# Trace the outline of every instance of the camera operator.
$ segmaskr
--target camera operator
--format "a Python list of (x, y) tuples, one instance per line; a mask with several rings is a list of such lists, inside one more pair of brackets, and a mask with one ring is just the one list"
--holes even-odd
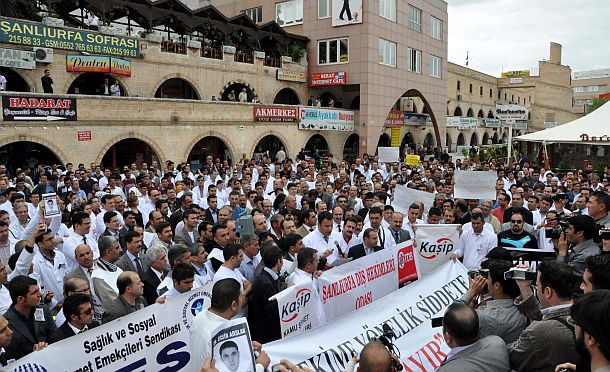
[(515, 299), (515, 304), (532, 322), (521, 334), (518, 340), (508, 345), (511, 367), (517, 371), (552, 371), (556, 365), (567, 361), (574, 363), (579, 359), (575, 348), (573, 328), (567, 322), (572, 302), (572, 293), (574, 286), (574, 276), (570, 267), (565, 264), (558, 263), (551, 259), (545, 259), (538, 266), (536, 285), (538, 301), (531, 289), (532, 280), (516, 280), (520, 290), (521, 295)]
[(555, 370), (556, 372), (568, 370), (577, 370), (597, 372), (606, 372), (610, 371), (610, 320), (607, 315), (610, 311), (610, 291), (606, 290), (596, 290), (580, 297), (574, 304), (571, 309), (571, 316), (575, 329), (576, 343), (576, 347), (581, 358), (578, 369), (573, 363), (566, 363), (558, 365)]
[[(571, 266), (578, 279), (582, 278), (585, 267), (585, 261), (587, 257), (599, 254), (599, 246), (592, 240), (598, 233), (597, 227), (595, 221), (589, 216), (577, 215), (568, 219), (569, 225), (557, 240), (553, 242), (558, 251), (557, 262), (566, 263)], [(571, 244), (572, 249), (570, 253), (567, 252)]]
[(551, 211), (548, 211), (542, 223), (536, 226), (536, 235), (539, 249), (544, 250), (550, 251), (554, 250), (554, 246), (552, 240), (552, 235), (547, 237), (546, 229), (561, 229), (561, 225), (559, 223), (560, 219), (557, 214), (555, 210)]
[(499, 337), (494, 335), (480, 338), (479, 329), (479, 321), (477, 313), (465, 303), (456, 302), (448, 306), (443, 318), (443, 335), (447, 344), (451, 349), (437, 372), (461, 372), (465, 371), (490, 372), (497, 372), (510, 371), (509, 358), (505, 342)]
[(553, 206), (549, 209), (549, 213), (551, 211), (556, 211), (558, 216), (561, 217), (568, 217), (572, 215), (571, 211), (565, 208), (566, 203), (568, 199), (567, 198), (567, 194), (559, 192), (553, 196)]
[(485, 337), (489, 335), (495, 335), (501, 337), (507, 344), (516, 341), (521, 333), (527, 327), (527, 319), (517, 308), (514, 303), (514, 299), (519, 296), (520, 291), (514, 279), (504, 279), (504, 272), (509, 271), (513, 264), (508, 261), (491, 259), (486, 262), (487, 271), (483, 271), (471, 280), (469, 289), (460, 299), (456, 300), (465, 304), (469, 304), (487, 289), (492, 299), (482, 306), (476, 308), (479, 320), (480, 337)]

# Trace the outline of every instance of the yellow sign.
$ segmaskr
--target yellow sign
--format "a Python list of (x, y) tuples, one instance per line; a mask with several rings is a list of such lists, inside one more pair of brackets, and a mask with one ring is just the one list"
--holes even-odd
[(391, 147), (396, 147), (400, 146), (401, 140), (400, 136), (401, 134), (401, 128), (399, 127), (392, 127), (391, 130)]
[(414, 166), (418, 166), (420, 163), (420, 156), (418, 155), (407, 155), (405, 161), (406, 165)]
[(515, 71), (511, 71), (503, 72), (501, 75), (502, 78), (506, 78), (525, 77), (529, 77), (530, 75), (530, 70), (517, 70)]

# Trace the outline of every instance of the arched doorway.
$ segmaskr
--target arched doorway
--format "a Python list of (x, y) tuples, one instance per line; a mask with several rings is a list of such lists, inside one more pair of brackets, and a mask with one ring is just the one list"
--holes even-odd
[(407, 149), (410, 148), (411, 150), (415, 150), (416, 148), (414, 138), (412, 133), (411, 132), (407, 132), (403, 137), (401, 142), (400, 151), (400, 159), (404, 158), (408, 151)]
[(423, 145), (425, 147), (430, 148), (434, 147), (435, 143), (434, 137), (433, 137), (432, 133), (427, 133), (427, 134), (424, 140)]
[(329, 147), (327, 142), (325, 138), (318, 134), (314, 134), (307, 142), (304, 148), (306, 155), (312, 157), (316, 149), (318, 149), (321, 156), (326, 156), (329, 151)]
[(22, 92), (29, 92), (31, 91), (30, 87), (26, 81), (16, 72), (13, 69), (5, 67), (0, 67), (0, 73), (5, 76), (7, 81), (6, 88), (7, 91)]
[(488, 111), (487, 118), (493, 119), (494, 117), (493, 113), (490, 109), (490, 111)]
[(0, 147), (0, 164), (5, 164), (10, 173), (14, 175), (15, 169), (19, 168), (23, 169), (29, 167), (35, 168), (39, 164), (49, 165), (54, 164), (61, 164), (60, 159), (56, 156), (54, 152), (45, 146), (34, 142), (24, 141), (18, 141)]
[(485, 115), (482, 109), (480, 110), (479, 111), (477, 117), (482, 118), (486, 117), (485, 116)]
[(492, 138), (492, 144), (497, 144), (498, 142), (498, 134), (499, 133), (495, 132)]
[(456, 107), (454, 111), (454, 115), (452, 116), (462, 116), (463, 114), (461, 109), (458, 105), (458, 107)]
[(288, 88), (284, 88), (279, 91), (276, 95), (274, 99), (274, 104), (296, 105), (300, 105), (300, 101), (298, 95), (292, 89)]
[(358, 134), (352, 133), (347, 139), (344, 146), (343, 151), (343, 159), (351, 163), (353, 161), (358, 157), (358, 146), (359, 138)]
[(379, 138), (378, 142), (377, 147), (390, 147), (391, 145), (391, 140), (388, 134), (386, 133), (382, 133)]
[(187, 81), (183, 79), (179, 78), (170, 78), (162, 83), (159, 87), (155, 93), (155, 98), (187, 99), (195, 100), (199, 100), (200, 98), (195, 88)]
[(260, 140), (256, 146), (254, 150), (254, 156), (261, 156), (265, 154), (269, 155), (272, 159), (275, 159), (277, 153), (282, 147), (286, 150), (285, 146), (281, 140), (277, 136), (273, 135), (267, 135)]
[(446, 146), (448, 149), (448, 151), (451, 151), (452, 139), (449, 133), (450, 132), (446, 132)]
[(194, 168), (198, 168), (201, 164), (206, 164), (206, 160), (207, 156), (212, 156), (213, 159), (228, 160), (229, 164), (232, 164), (231, 154), (229, 148), (223, 140), (214, 136), (206, 136), (199, 140), (191, 150), (187, 161), (192, 164)]
[(478, 136), (476, 132), (471, 135), (470, 144), (470, 146), (478, 146)]
[(335, 104), (337, 103), (337, 99), (332, 93), (328, 92), (325, 92), (320, 95), (321, 106), (324, 107), (328, 107), (328, 105), (331, 99), (331, 97)]
[(349, 108), (355, 110), (359, 110), (360, 108), (360, 96), (356, 96), (352, 101)]
[(139, 165), (143, 162), (150, 164), (153, 160), (159, 162), (160, 160), (152, 147), (142, 140), (134, 138), (128, 138), (120, 141), (113, 145), (107, 150), (102, 159), (102, 165), (106, 167), (112, 167), (112, 169), (121, 168), (134, 162)]
[(465, 145), (465, 141), (463, 133), (459, 133), (457, 141), (457, 146), (463, 146)]
[(235, 100), (239, 102), (239, 95), (242, 90), (246, 89), (248, 100), (246, 101), (251, 102), (255, 94), (248, 84), (241, 83), (231, 83), (223, 90), (221, 96), (221, 100), (225, 101), (229, 101), (228, 97), (231, 92), (235, 95)]
[(489, 140), (489, 136), (487, 132), (485, 132), (483, 136), (482, 143), (482, 145), (488, 145)]
[(467, 112), (467, 115), (465, 116), (470, 117), (474, 117), (474, 113), (472, 109), (473, 108), (469, 108)]
[[(101, 73), (87, 72), (80, 75), (74, 80), (68, 89), (67, 93), (70, 94), (95, 95), (103, 95), (104, 91), (103, 85), (106, 79), (108, 79), (109, 86), (115, 83), (116, 78), (109, 74)], [(119, 87), (121, 96), (125, 96), (125, 91), (119, 81)]]

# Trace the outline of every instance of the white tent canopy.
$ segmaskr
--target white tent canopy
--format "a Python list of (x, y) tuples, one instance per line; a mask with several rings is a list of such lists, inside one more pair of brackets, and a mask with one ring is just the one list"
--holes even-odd
[(520, 136), (514, 138), (515, 140), (533, 142), (558, 143), (588, 144), (603, 145), (610, 145), (610, 103), (607, 103), (591, 113), (573, 121), (556, 127), (543, 130)]

